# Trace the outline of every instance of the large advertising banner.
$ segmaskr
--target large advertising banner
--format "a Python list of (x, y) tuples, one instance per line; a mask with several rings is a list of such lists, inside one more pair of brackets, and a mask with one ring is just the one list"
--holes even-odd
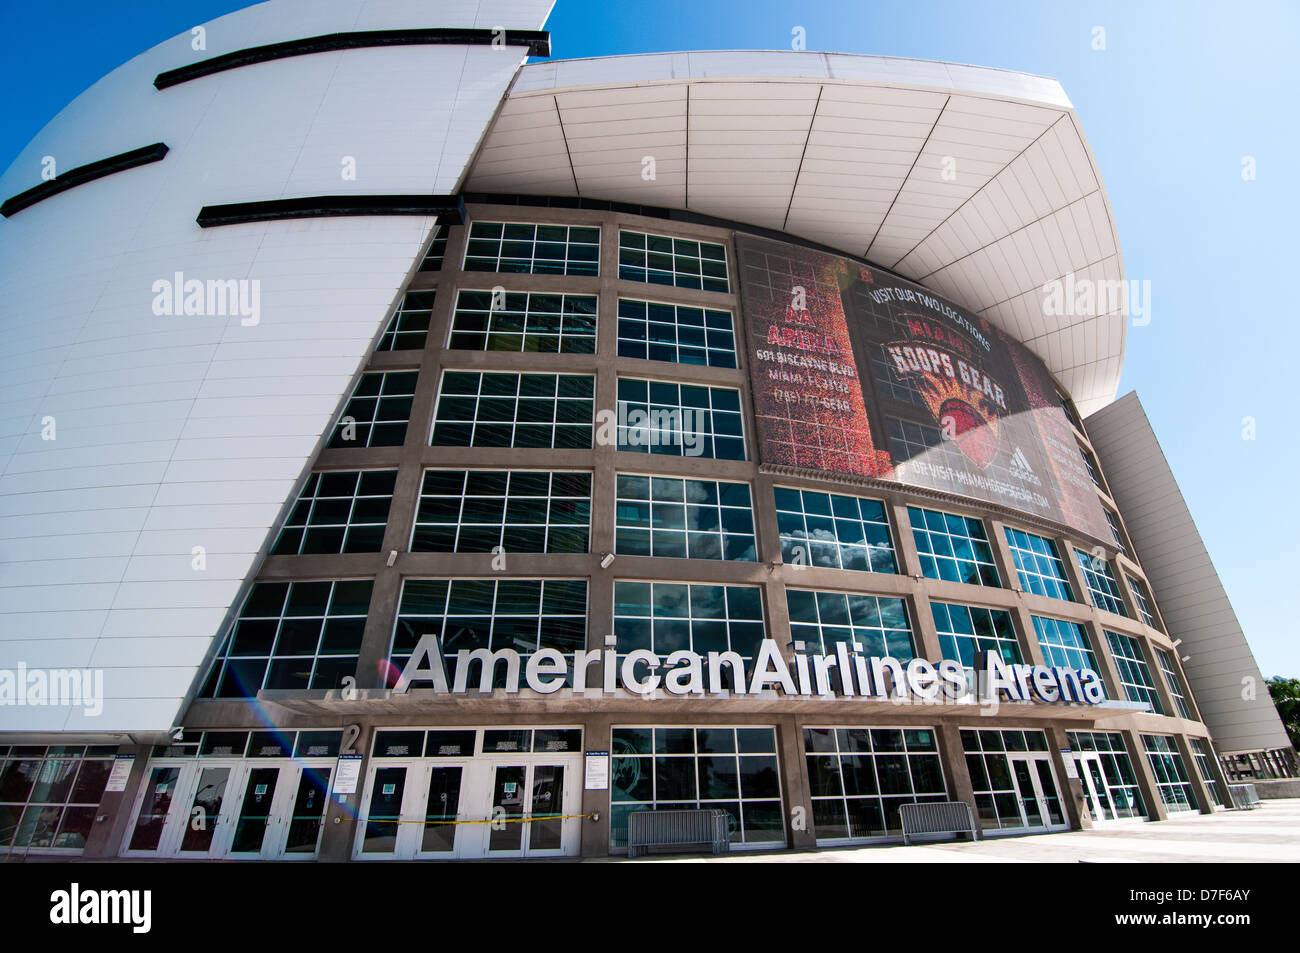
[(749, 363), (761, 462), (804, 469), (888, 479), (1006, 506), (1077, 528), (1096, 538), (1110, 539), (1108, 524), (1053, 383), (1042, 361), (1017, 341), (979, 317), (906, 280), (838, 256), (780, 242), (738, 234), (741, 300), (751, 350)]

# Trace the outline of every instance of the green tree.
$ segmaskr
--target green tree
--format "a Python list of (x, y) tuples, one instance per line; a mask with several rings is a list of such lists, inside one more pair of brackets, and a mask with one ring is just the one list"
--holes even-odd
[(1265, 681), (1272, 699), (1290, 739), (1292, 746), (1300, 750), (1300, 679), (1275, 676)]

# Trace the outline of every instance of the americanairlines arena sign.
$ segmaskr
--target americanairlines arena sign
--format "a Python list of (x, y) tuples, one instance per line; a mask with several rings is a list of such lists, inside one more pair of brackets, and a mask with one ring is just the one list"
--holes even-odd
[[(1096, 671), (1008, 663), (994, 651), (986, 652), (982, 671), (967, 670), (959, 662), (945, 658), (936, 664), (920, 657), (909, 660), (854, 654), (841, 642), (831, 654), (794, 653), (792, 666), (782, 654), (776, 640), (764, 639), (751, 662), (732, 652), (677, 650), (664, 657), (643, 648), (619, 656), (615, 649), (575, 651), (570, 655), (545, 647), (523, 658), (515, 649), (457, 651), (453, 676), (449, 679), (442, 648), (435, 635), (422, 637), (392, 691), (397, 695), (429, 683), (437, 693), (462, 694), (472, 689), (468, 680), (476, 662), (479, 676), (473, 690), (490, 694), (498, 672), (503, 674), (506, 693), (517, 693), (523, 687), (542, 695), (554, 693), (571, 683), (574, 694), (612, 694), (621, 689), (639, 696), (757, 695), (774, 690), (793, 697), (852, 698), (922, 703), (987, 704), (1002, 700), (1098, 705), (1105, 699), (1102, 682)], [(585, 686), (588, 667), (600, 661), (604, 681), (592, 690)]]

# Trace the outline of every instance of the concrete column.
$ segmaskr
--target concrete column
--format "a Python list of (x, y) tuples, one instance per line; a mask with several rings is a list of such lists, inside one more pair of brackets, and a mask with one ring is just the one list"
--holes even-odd
[(375, 728), (372, 724), (358, 720), (361, 731), (348, 753), (358, 753), (363, 755), (357, 792), (348, 796), (331, 794), (325, 816), (317, 858), (320, 861), (339, 862), (350, 861), (355, 840), (369, 765), (369, 758)]
[(958, 726), (945, 722), (938, 725), (936, 731), (940, 756), (949, 782), (949, 798), (953, 800), (964, 801), (971, 806), (977, 828), (983, 833), (983, 826), (976, 807), (974, 791)]
[[(605, 790), (586, 790), (584, 784), (581, 812), (586, 815), (599, 815), (585, 817), (581, 820), (580, 855), (584, 857), (600, 857), (609, 855), (613, 774), (613, 756), (611, 731), (614, 718), (609, 714), (588, 715), (584, 723), (584, 750), (609, 750), (611, 754), (610, 788)], [(580, 776), (575, 782), (582, 784), (584, 780)]]
[[(1065, 759), (1060, 750), (1070, 747), (1066, 728), (1054, 725), (1049, 725), (1044, 728), (1049, 745), (1054, 770), (1062, 788), (1061, 797), (1067, 820), (1072, 830), (1086, 830), (1092, 827), (1093, 823), (1082, 777), (1071, 779), (1068, 774)], [(1076, 761), (1076, 774), (1080, 774)]]
[(120, 792), (105, 792), (96, 811), (96, 820), (89, 833), (82, 855), (82, 859), (115, 857), (129, 840), (134, 827), (135, 804), (142, 786), (146, 783), (148, 775), (148, 763), (152, 747), (147, 745), (118, 747), (118, 754), (134, 754), (135, 758), (124, 790)]
[[(800, 849), (815, 848), (816, 837), (810, 786), (805, 753), (801, 720), (793, 715), (777, 717), (777, 743), (786, 831), (786, 847)], [(795, 821), (800, 815), (802, 820), (796, 825)]]
[(1130, 759), (1138, 786), (1146, 806), (1148, 819), (1152, 821), (1160, 821), (1168, 819), (1168, 813), (1160, 796), (1156, 784), (1156, 780), (1142, 743), (1140, 733), (1132, 730), (1125, 730), (1121, 732), (1129, 752)]
[(1197, 767), (1191, 746), (1187, 736), (1180, 734), (1174, 735), (1179, 755), (1182, 760), (1193, 790), (1193, 794), (1196, 800), (1198, 809), (1202, 814), (1214, 814), (1214, 804), (1213, 799)]

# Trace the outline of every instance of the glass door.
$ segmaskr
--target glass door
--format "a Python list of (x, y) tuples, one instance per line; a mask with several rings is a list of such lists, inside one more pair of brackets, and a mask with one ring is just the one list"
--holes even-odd
[(465, 838), (459, 835), (460, 806), (463, 770), (461, 765), (438, 764), (429, 768), (422, 837), (418, 852), (421, 856), (456, 856), (458, 847)]
[(135, 824), (123, 853), (160, 853), (165, 840), (170, 840), (169, 819), (174, 830), (178, 820), (171, 818), (172, 806), (182, 774), (194, 766), (187, 764), (153, 764), (137, 807)]
[(491, 822), (487, 848), (489, 855), (513, 854), (522, 856), (524, 851), (525, 824), (523, 820), (526, 804), (528, 766), (519, 764), (496, 764), (493, 769), (490, 808)]
[(386, 762), (372, 768), (364, 818), (360, 826), (358, 851), (361, 856), (394, 856), (398, 850), (401, 828), (405, 819), (403, 811), (410, 776), (417, 765)]
[(533, 765), (530, 814), (533, 819), (526, 824), (527, 850), (530, 855), (553, 855), (562, 853), (565, 809), (565, 766), (558, 764)]
[(1046, 827), (1045, 816), (1030, 766), (1030, 759), (1011, 755), (1010, 760), (1024, 827), (1032, 829)]
[(287, 810), (279, 813), (287, 819), (285, 836), (279, 855), (285, 859), (313, 859), (318, 851), (321, 832), (323, 828), (333, 763), (325, 762), (317, 765), (305, 764), (301, 766), (296, 786), (284, 785), (286, 793), (292, 791), (291, 800)]
[(234, 831), (229, 851), (232, 856), (258, 857), (271, 852), (268, 834), (274, 821), (273, 808), (277, 800), (277, 789), (282, 773), (281, 767), (262, 764), (256, 764), (247, 770), (238, 814), (234, 823)]
[(1050, 756), (1044, 753), (1015, 753), (1008, 756), (1019, 802), (1024, 828), (1041, 830), (1067, 827), (1058, 790), (1050, 762)]
[(224, 822), (223, 809), (228, 809), (228, 791), (236, 766), (229, 764), (200, 764), (196, 765), (197, 779), (191, 789), (192, 793), (182, 802), (186, 805), (180, 842), (175, 850), (176, 856), (185, 857), (219, 856), (223, 847), (220, 835)]

